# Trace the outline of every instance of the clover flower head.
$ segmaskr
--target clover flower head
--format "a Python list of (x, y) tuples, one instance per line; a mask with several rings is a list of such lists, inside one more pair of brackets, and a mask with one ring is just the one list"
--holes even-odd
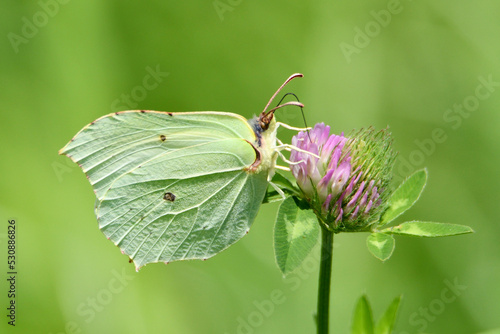
[(387, 130), (376, 132), (372, 127), (350, 134), (349, 136), (330, 134), (330, 127), (320, 122), (310, 132), (301, 132), (292, 138), (292, 145), (296, 147), (290, 154), (291, 170), (304, 196), (323, 223), (336, 232), (365, 230), (379, 219), (381, 213), (385, 207), (385, 200), (388, 194), (387, 190), (392, 176), (392, 169), (395, 157), (391, 147), (392, 141)]

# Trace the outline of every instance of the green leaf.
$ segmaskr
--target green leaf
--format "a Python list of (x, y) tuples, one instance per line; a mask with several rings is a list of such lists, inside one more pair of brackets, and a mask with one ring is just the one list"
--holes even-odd
[[(287, 178), (280, 173), (276, 171), (271, 182), (282, 190), (286, 197), (294, 195), (296, 196), (300, 196), (300, 190)], [(283, 200), (283, 196), (273, 187), (269, 186), (267, 190), (266, 194), (263, 200), (262, 204), (275, 202)]]
[(427, 179), (427, 172), (426, 168), (421, 170), (417, 171), (406, 179), (392, 194), (388, 201), (389, 206), (382, 216), (380, 225), (383, 225), (387, 224), (412, 207), (419, 198), (425, 186)]
[(473, 233), (474, 231), (473, 229), (467, 226), (463, 225), (452, 224), (431, 222), (412, 221), (406, 222), (399, 225), (388, 228), (379, 232), (386, 233), (415, 236), (426, 237), (438, 237), (458, 235), (462, 234)]
[(372, 311), (366, 296), (364, 294), (359, 300), (356, 306), (354, 316), (352, 328), (351, 334), (374, 334), (373, 323)]
[(300, 196), (301, 194), (300, 189), (295, 185), (287, 178), (280, 173), (276, 171), (271, 181), (273, 183), (279, 187), (286, 193), (288, 193), (292, 195)]
[(373, 233), (367, 237), (367, 245), (368, 249), (374, 256), (382, 261), (389, 259), (393, 252), (395, 245), (395, 240), (391, 235), (383, 233)]
[(262, 202), (264, 204), (276, 202), (284, 200), (283, 199), (282, 195), (277, 192), (278, 191), (271, 189), (273, 188), (268, 188)]
[(397, 314), (401, 300), (401, 296), (397, 296), (393, 301), (388, 308), (376, 326), (375, 330), (375, 334), (391, 334), (394, 326)]
[(312, 210), (305, 210), (298, 207), (293, 197), (288, 197), (280, 206), (277, 217), (275, 226), (274, 241), (275, 254), (278, 267), (285, 276), (298, 267), (310, 252), (318, 240), (319, 228), (319, 224), (315, 215)]

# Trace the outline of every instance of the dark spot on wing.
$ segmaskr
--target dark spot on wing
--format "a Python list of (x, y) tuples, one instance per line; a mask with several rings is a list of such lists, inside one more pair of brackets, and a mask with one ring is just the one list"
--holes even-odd
[(169, 112), (166, 113), (170, 116), (173, 116), (173, 113)]
[(176, 197), (173, 193), (169, 192), (166, 192), (163, 197), (163, 199), (167, 201), (174, 202)]
[(140, 110), (141, 113), (146, 113), (146, 111), (144, 110)]
[(133, 262), (133, 259), (131, 258), (129, 258), (128, 262), (131, 263)]
[(115, 115), (119, 115), (119, 112), (115, 112)]
[(161, 136), (160, 134), (160, 139), (161, 141), (165, 141), (166, 140), (166, 136), (162, 134)]

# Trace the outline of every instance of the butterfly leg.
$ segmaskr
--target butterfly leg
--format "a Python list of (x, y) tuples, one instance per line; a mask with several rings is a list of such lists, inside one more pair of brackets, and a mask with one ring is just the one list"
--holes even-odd
[(284, 166), (276, 165), (275, 164), (275, 168), (281, 170), (286, 171), (290, 171), (290, 168)]
[(301, 163), (305, 161), (304, 160), (300, 160), (300, 161), (293, 162), (288, 159), (279, 151), (278, 150), (278, 154), (281, 159), (285, 162), (291, 165), (296, 165)]
[(281, 126), (287, 129), (295, 131), (307, 131), (312, 129), (311, 127), (301, 128), (291, 126), (285, 123), (280, 122), (276, 122), (277, 126), (277, 129), (280, 125)]
[(293, 145), (287, 144), (281, 144), (277, 146), (276, 147), (276, 148), (278, 151), (283, 150), (290, 151), (294, 150), (303, 153), (308, 154), (316, 158), (320, 158), (318, 155), (313, 153), (299, 148)]
[(319, 156), (311, 152), (303, 150), (293, 145), (288, 144), (284, 144), (282, 141), (277, 138), (276, 139), (276, 140), (279, 145), (278, 145), (275, 147), (278, 153), (279, 152), (282, 150), (290, 151), (295, 150), (299, 152), (305, 153), (313, 156), (317, 158), (321, 158)]
[(286, 199), (286, 197), (282, 189), (277, 186), (277, 185), (272, 182), (269, 182), (269, 183), (278, 193), (283, 199)]

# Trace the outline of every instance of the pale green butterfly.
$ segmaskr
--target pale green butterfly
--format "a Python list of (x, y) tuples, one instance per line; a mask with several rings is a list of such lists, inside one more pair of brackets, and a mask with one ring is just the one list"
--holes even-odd
[(303, 74), (292, 74), (270, 99), (260, 116), (247, 120), (238, 114), (223, 112), (181, 112), (177, 113), (142, 110), (117, 112), (100, 118), (83, 128), (59, 153), (66, 155), (79, 165), (86, 174), (96, 194), (95, 212), (101, 231), (133, 261), (138, 269), (147, 263), (194, 259), (207, 259), (227, 248), (245, 235), (254, 221), (274, 171), (279, 150), (289, 148), (276, 139), (277, 127), (283, 123), (275, 122), (274, 110), (287, 105), (303, 106), (298, 102), (288, 102), (267, 111), (273, 99), (288, 82)]

